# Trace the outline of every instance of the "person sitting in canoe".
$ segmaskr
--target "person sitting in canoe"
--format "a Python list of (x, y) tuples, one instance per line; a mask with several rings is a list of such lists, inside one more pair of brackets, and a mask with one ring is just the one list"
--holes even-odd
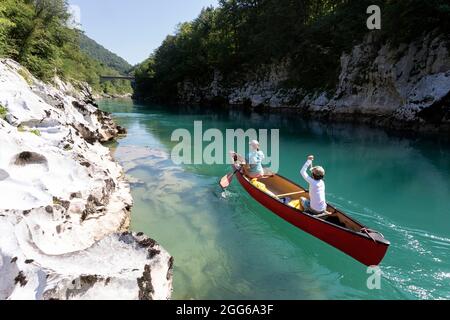
[[(324, 215), (328, 214), (327, 210), (327, 206), (325, 194), (325, 181), (324, 183), (325, 172), (324, 168), (319, 166), (315, 167), (311, 167), (314, 160), (314, 156), (309, 156), (306, 162), (301, 170), (301, 174), (304, 179), (308, 182), (309, 186), (309, 191), (310, 199), (302, 197), (301, 200), (305, 213), (306, 212), (310, 213), (314, 215)], [(312, 177), (308, 176), (307, 170), (310, 166), (311, 168)]]
[(250, 152), (246, 160), (247, 165), (245, 168), (245, 175), (251, 179), (263, 177), (265, 175), (265, 171), (262, 165), (263, 160), (264, 161), (265, 157), (264, 153), (260, 149), (260, 143), (256, 140), (250, 141)]

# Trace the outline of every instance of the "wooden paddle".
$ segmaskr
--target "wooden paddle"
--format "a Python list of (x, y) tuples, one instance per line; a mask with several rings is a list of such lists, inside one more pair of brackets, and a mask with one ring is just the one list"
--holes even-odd
[[(230, 173), (222, 178), (219, 183), (223, 190), (226, 190), (230, 185), (235, 175), (239, 170), (240, 169), (236, 169), (233, 173)], [(239, 161), (241, 162), (245, 162), (245, 160), (235, 152), (231, 150), (230, 154), (233, 158), (235, 163)]]
[(230, 173), (222, 178), (220, 181), (220, 185), (224, 191), (225, 190), (230, 186), (230, 185), (233, 180), (233, 179), (235, 175), (238, 171), (238, 169), (237, 169), (232, 173)]

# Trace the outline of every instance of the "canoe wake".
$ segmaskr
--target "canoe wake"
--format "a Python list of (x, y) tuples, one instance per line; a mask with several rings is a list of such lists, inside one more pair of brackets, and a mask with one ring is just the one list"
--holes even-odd
[[(384, 262), (382, 268), (384, 278), (392, 288), (406, 298), (411, 299), (435, 299), (448, 298), (450, 291), (444, 293), (440, 287), (439, 283), (443, 281), (449, 281), (450, 277), (450, 265), (447, 258), (450, 254), (450, 238), (445, 237), (434, 234), (428, 230), (424, 230), (405, 227), (381, 214), (352, 201), (332, 196), (339, 207), (343, 207), (349, 213), (357, 218), (375, 225), (377, 229), (389, 234), (392, 243), (389, 256)], [(405, 268), (404, 261), (414, 261), (407, 266), (410, 268)]]

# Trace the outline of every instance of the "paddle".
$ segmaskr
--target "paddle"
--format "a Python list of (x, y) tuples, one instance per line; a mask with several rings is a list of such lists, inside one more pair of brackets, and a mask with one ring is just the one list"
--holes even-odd
[[(232, 173), (230, 173), (222, 178), (219, 183), (223, 190), (226, 190), (230, 185), (233, 180), (234, 175), (240, 170), (238, 169), (237, 169)], [(239, 156), (236, 152), (232, 151), (231, 150), (230, 155), (233, 157), (234, 163), (238, 162), (239, 158)]]
[(222, 178), (220, 181), (220, 185), (224, 191), (225, 190), (230, 186), (230, 185), (232, 181), (234, 176), (238, 171), (238, 169), (237, 169), (232, 173), (230, 173)]

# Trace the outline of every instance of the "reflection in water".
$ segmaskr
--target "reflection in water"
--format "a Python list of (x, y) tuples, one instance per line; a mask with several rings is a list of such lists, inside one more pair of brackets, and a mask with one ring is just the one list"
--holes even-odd
[[(450, 206), (448, 199), (450, 188), (450, 147), (444, 142), (397, 136), (378, 130), (346, 124), (325, 125), (319, 122), (298, 119), (293, 116), (255, 114), (223, 109), (211, 111), (194, 108), (166, 109), (154, 106), (149, 108), (112, 101), (102, 103), (102, 108), (115, 113), (117, 120), (130, 131), (128, 136), (119, 142), (114, 155), (123, 165), (132, 182), (135, 205), (133, 212), (133, 228), (147, 233), (161, 242), (175, 257), (175, 299), (349, 299), (444, 298), (450, 295), (450, 263), (448, 259), (450, 252)], [(221, 129), (280, 128), (281, 173), (299, 183), (298, 170), (307, 154), (314, 153), (328, 171), (327, 188), (329, 200), (360, 221), (382, 232), (393, 244), (382, 266), (384, 277), (381, 290), (369, 291), (366, 286), (367, 275), (364, 267), (343, 254), (286, 223), (257, 204), (235, 182), (225, 199), (217, 185), (218, 179), (229, 171), (228, 166), (175, 166), (168, 156), (174, 143), (169, 140), (172, 131), (179, 128), (192, 129), (194, 120), (203, 120), (204, 127)]]

